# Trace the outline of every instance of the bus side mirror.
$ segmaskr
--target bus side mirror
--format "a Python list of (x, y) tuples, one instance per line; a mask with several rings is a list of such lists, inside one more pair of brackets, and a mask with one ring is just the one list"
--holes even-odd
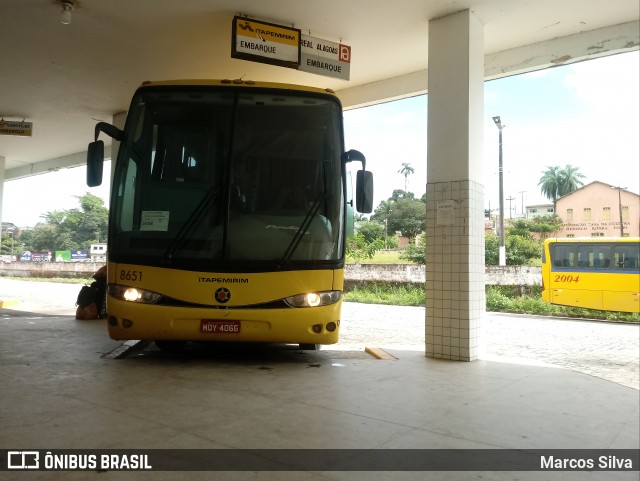
[(96, 140), (88, 145), (87, 160), (87, 185), (90, 187), (95, 187), (101, 185), (103, 173), (104, 153), (104, 142), (100, 140)]
[(346, 237), (354, 236), (355, 230), (354, 206), (353, 195), (352, 180), (351, 172), (346, 172), (347, 179), (346, 186), (347, 193), (346, 200)]
[(98, 122), (95, 127), (95, 140), (88, 145), (87, 160), (87, 186), (92, 187), (101, 185), (103, 175), (104, 153), (104, 142), (97, 139), (101, 131), (118, 141), (122, 141), (124, 137), (123, 131), (112, 125), (105, 122)]
[(362, 163), (363, 170), (357, 171), (356, 182), (356, 209), (358, 212), (367, 214), (372, 212), (373, 208), (373, 176), (371, 172), (366, 171), (366, 160), (364, 155), (360, 152), (356, 150), (350, 150), (342, 154), (342, 160), (345, 164), (354, 161), (358, 161)]
[(358, 212), (366, 214), (371, 213), (373, 209), (373, 175), (371, 172), (364, 170), (357, 171), (356, 184), (356, 208)]

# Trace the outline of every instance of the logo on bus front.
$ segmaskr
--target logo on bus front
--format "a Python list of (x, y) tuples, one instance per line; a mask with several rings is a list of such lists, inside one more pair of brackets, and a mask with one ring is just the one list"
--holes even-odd
[(215, 292), (215, 298), (217, 302), (221, 303), (225, 303), (229, 301), (231, 297), (231, 295), (230, 291), (226, 288), (223, 287), (218, 289)]

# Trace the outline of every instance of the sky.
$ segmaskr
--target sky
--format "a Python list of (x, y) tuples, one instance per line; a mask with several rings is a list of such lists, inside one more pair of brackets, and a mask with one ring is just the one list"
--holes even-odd
[[(579, 168), (585, 185), (597, 180), (640, 194), (639, 105), (639, 51), (627, 53), (485, 82), (484, 164), (485, 208), (498, 209), (498, 131), (491, 117), (499, 115), (504, 125), (503, 146), (505, 216), (509, 216), (510, 197), (512, 217), (522, 213), (522, 206), (550, 203), (541, 193), (538, 184), (544, 170), (551, 166), (565, 167), (568, 163)], [(346, 149), (358, 149), (367, 157), (367, 167), (374, 175), (374, 208), (382, 201), (388, 199), (395, 189), (404, 189), (404, 177), (398, 172), (404, 163), (410, 163), (415, 172), (408, 177), (408, 189), (419, 199), (426, 190), (427, 122), (427, 95), (410, 98), (344, 112)], [(21, 179), (6, 181), (4, 187), (2, 222), (11, 222), (20, 227), (35, 226), (47, 212), (79, 208), (78, 198), (88, 192), (107, 201), (109, 189), (106, 181), (98, 188), (87, 188), (85, 166)], [(111, 167), (107, 164), (104, 169), (107, 178)]]
[[(584, 185), (597, 180), (640, 193), (639, 112), (639, 51), (631, 52), (486, 82), (484, 105), (484, 168), (485, 208), (497, 209), (499, 204), (498, 188), (499, 132), (491, 117), (500, 115), (503, 126), (503, 148), (505, 216), (510, 215), (508, 198), (512, 198), (512, 215), (522, 214), (522, 206), (551, 203), (541, 193), (538, 184), (544, 170), (551, 166), (575, 165), (584, 176)], [(346, 149), (358, 149), (367, 157), (367, 168), (374, 173), (374, 206), (389, 198), (395, 189), (404, 189), (404, 177), (398, 172), (404, 163), (410, 163), (416, 172), (408, 177), (408, 189), (419, 199), (426, 190), (427, 120), (428, 95), (411, 98), (345, 112)]]

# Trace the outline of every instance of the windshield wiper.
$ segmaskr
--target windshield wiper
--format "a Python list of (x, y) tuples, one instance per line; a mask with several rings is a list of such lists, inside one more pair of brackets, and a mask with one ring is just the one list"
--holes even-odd
[(168, 264), (171, 264), (173, 257), (187, 242), (187, 238), (202, 219), (204, 214), (208, 212), (208, 206), (214, 202), (218, 195), (218, 191), (214, 186), (208, 190), (203, 198), (198, 204), (189, 217), (182, 226), (161, 258)]
[(327, 196), (326, 192), (321, 192), (316, 200), (310, 209), (286, 250), (283, 256), (282, 261), (288, 262), (299, 245), (302, 239), (323, 202)]

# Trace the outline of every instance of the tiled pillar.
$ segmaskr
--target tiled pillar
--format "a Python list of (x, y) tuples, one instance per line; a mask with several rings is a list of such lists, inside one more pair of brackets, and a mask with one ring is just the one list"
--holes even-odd
[(426, 357), (468, 361), (476, 359), (479, 355), (481, 322), (485, 312), (484, 265), (483, 164), (483, 97), (484, 77), (483, 26), (473, 13), (467, 10), (431, 21), (429, 27), (427, 205), (426, 246)]

